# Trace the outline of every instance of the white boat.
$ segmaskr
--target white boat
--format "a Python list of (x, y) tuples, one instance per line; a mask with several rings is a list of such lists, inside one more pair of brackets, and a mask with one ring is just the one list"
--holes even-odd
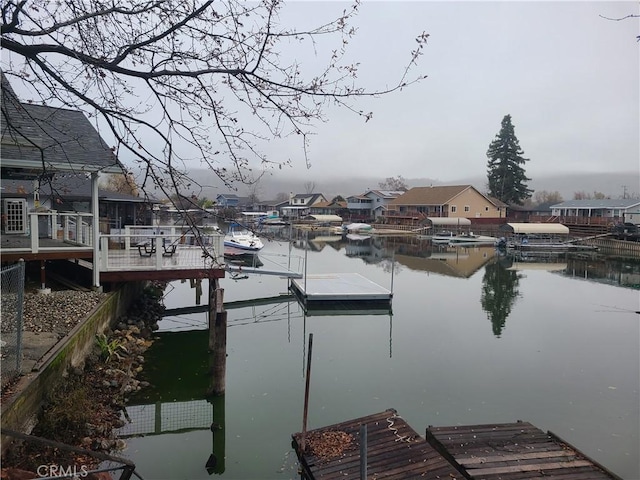
[(449, 231), (441, 231), (436, 233), (430, 237), (433, 244), (446, 244), (450, 243), (451, 239), (455, 237), (457, 235), (453, 232)]
[(343, 229), (347, 231), (348, 232), (354, 233), (361, 232), (367, 232), (373, 230), (373, 228), (370, 224), (362, 223), (352, 223), (343, 226)]
[(262, 249), (264, 245), (260, 238), (252, 232), (237, 224), (232, 224), (224, 239), (224, 247), (233, 247), (239, 249), (253, 251), (257, 251)]
[(468, 233), (463, 233), (458, 235), (452, 236), (448, 243), (453, 244), (493, 244), (495, 245), (498, 240), (498, 238), (490, 236), (479, 235), (475, 235), (472, 231)]

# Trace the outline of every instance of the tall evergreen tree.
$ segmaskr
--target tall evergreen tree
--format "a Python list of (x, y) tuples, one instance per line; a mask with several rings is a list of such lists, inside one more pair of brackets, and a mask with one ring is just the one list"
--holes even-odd
[(487, 152), (488, 162), (488, 186), (489, 194), (507, 204), (522, 205), (526, 199), (530, 197), (533, 191), (529, 189), (526, 182), (530, 180), (525, 174), (524, 165), (528, 160), (521, 155), (525, 154), (521, 149), (512, 124), (510, 115), (505, 115), (502, 121), (500, 131), (491, 143)]

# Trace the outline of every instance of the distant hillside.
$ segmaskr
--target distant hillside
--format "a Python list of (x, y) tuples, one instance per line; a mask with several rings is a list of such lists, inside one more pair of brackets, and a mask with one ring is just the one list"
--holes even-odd
[[(592, 174), (583, 173), (555, 175), (533, 178), (528, 186), (536, 191), (558, 191), (565, 200), (572, 199), (575, 192), (601, 192), (612, 198), (622, 197), (626, 190), (627, 197), (640, 197), (640, 180), (638, 172)], [(264, 177), (259, 183), (255, 194), (262, 200), (272, 200), (280, 193), (304, 193), (309, 183), (313, 183), (315, 192), (324, 194), (328, 199), (338, 195), (347, 196), (361, 193), (369, 189), (379, 188), (379, 183), (385, 180), (384, 178), (365, 177), (343, 178), (295, 178), (277, 174)], [(220, 193), (230, 193), (230, 189), (226, 187), (210, 171), (199, 169), (190, 171), (192, 178), (196, 178), (203, 187), (201, 191), (194, 189), (193, 194), (213, 199)], [(406, 179), (409, 187), (433, 185), (451, 185), (470, 184), (484, 192), (486, 188), (486, 177), (469, 177), (447, 182), (426, 178)], [(250, 188), (244, 185), (239, 185), (235, 193), (240, 196), (249, 196)]]

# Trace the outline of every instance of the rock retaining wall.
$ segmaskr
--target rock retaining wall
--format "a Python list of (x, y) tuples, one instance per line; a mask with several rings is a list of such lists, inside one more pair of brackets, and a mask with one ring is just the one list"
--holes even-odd
[[(13, 389), (14, 393), (8, 398), (3, 400), (1, 415), (1, 427), (20, 432), (30, 433), (36, 423), (36, 418), (45, 396), (45, 392), (62, 379), (68, 369), (81, 367), (87, 355), (95, 345), (96, 334), (101, 333), (114, 325), (120, 316), (124, 315), (132, 303), (140, 296), (145, 283), (126, 283), (118, 290), (114, 292), (83, 321), (74, 328), (50, 350), (34, 368), (35, 371), (25, 374)], [(6, 452), (9, 443), (8, 438), (2, 437), (2, 455)]]

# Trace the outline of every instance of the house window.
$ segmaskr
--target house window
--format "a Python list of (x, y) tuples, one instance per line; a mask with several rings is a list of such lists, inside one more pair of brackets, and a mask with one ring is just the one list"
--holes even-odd
[(464, 212), (469, 212), (470, 210), (470, 206), (466, 205), (464, 207)]
[(4, 229), (5, 233), (23, 234), (27, 232), (27, 223), (26, 200), (22, 199), (4, 199), (4, 206), (3, 217), (4, 223)]
[(490, 211), (489, 210), (489, 206), (486, 206), (485, 209), (486, 212)]
[(457, 207), (455, 205), (451, 205), (451, 213), (455, 213), (457, 211)]

